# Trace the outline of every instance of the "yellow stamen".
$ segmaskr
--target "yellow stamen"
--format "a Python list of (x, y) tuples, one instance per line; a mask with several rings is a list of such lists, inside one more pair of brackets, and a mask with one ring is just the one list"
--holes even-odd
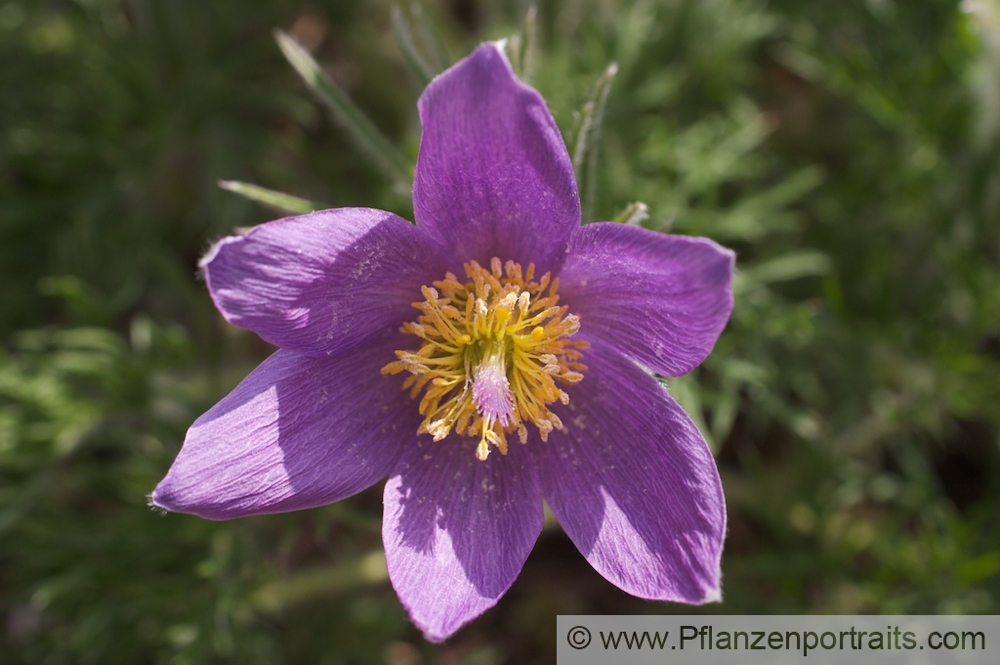
[(381, 368), (384, 374), (410, 373), (402, 385), (414, 399), (423, 391), (418, 409), (425, 418), (417, 431), (431, 435), (438, 442), (451, 432), (480, 439), (475, 452), (478, 459), (485, 460), (492, 446), (507, 454), (507, 434), (517, 432), (518, 439), (525, 444), (528, 435), (525, 423), (534, 423), (543, 442), (551, 431), (564, 428), (562, 421), (548, 407), (556, 401), (567, 404), (570, 398), (556, 383), (573, 384), (582, 380), (586, 366), (579, 362), (587, 342), (569, 339), (580, 329), (580, 319), (558, 304), (558, 281), (547, 273), (535, 281), (533, 264), (524, 272), (519, 264), (492, 258), (489, 270), (472, 261), (464, 266), (469, 281), (460, 282), (453, 273), (421, 290), (425, 301), (413, 304), (421, 313), (416, 322), (406, 322), (400, 331), (421, 338), (418, 350), (396, 350), (397, 360)]

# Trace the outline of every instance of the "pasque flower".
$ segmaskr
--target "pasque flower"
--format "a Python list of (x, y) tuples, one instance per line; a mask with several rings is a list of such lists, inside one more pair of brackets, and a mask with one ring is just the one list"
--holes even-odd
[(647, 369), (665, 376), (680, 376), (698, 365), (712, 349), (731, 312), (733, 253), (706, 239), (669, 235), (609, 222), (582, 226), (578, 191), (565, 145), (541, 95), (516, 79), (499, 45), (487, 43), (430, 83), (418, 103), (423, 131), (413, 189), (415, 225), (389, 212), (346, 207), (278, 220), (217, 242), (201, 262), (212, 298), (225, 318), (280, 348), (191, 427), (174, 465), (152, 494), (153, 505), (216, 520), (315, 507), (349, 497), (385, 478), (383, 538), (390, 579), (412, 619), (430, 640), (441, 640), (496, 603), (514, 581), (543, 526), (543, 499), (576, 546), (599, 573), (624, 591), (643, 598), (699, 604), (720, 598), (720, 559), (725, 526), (724, 497), (714, 461), (698, 429)]

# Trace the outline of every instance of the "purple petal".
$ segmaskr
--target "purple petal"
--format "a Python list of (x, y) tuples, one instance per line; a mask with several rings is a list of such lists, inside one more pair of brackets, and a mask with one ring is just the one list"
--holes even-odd
[(360, 492), (388, 474), (405, 444), (415, 439), (420, 419), (416, 405), (401, 388), (401, 378), (381, 375), (380, 366), (393, 358), (393, 349), (406, 342), (394, 334), (337, 357), (317, 359), (280, 349), (257, 368), (226, 397), (192, 424), (180, 453), (168, 473), (152, 494), (153, 504), (174, 512), (191, 513), (210, 519), (225, 519), (248, 515), (289, 511), (327, 504)]
[(559, 522), (593, 567), (612, 583), (636, 597), (698, 604), (720, 599), (720, 560), (725, 528), (725, 504), (717, 468), (701, 434), (679, 406), (657, 382), (621, 354), (595, 341), (584, 357), (589, 368), (582, 381), (569, 389), (570, 401), (560, 414), (567, 430), (551, 432), (546, 443), (529, 444), (538, 462), (544, 495)]
[(430, 641), (441, 641), (492, 606), (510, 588), (542, 528), (543, 515), (538, 478), (524, 449), (514, 443), (506, 456), (495, 452), (482, 462), (475, 459), (476, 439), (452, 436), (436, 443), (424, 435), (418, 446), (408, 448), (385, 486), (383, 533), (389, 575), (398, 595), (414, 622)]
[(462, 263), (473, 259), (487, 266), (493, 256), (526, 264), (534, 262), (540, 274), (552, 268), (554, 261), (562, 256), (567, 235), (580, 224), (580, 204), (570, 157), (556, 125), (540, 93), (518, 81), (498, 44), (488, 42), (431, 82), (418, 102), (423, 131), (415, 176), (413, 197), (417, 225), (449, 247), (456, 262), (450, 268), (460, 275)]
[(245, 235), (224, 238), (215, 245), (201, 262), (213, 300), (228, 322), (253, 331), (274, 345), (316, 356), (339, 353), (398, 326), (407, 318), (413, 318), (412, 302), (420, 300), (420, 287), (442, 277), (446, 270), (433, 242), (415, 227), (394, 214), (374, 209), (340, 208), (282, 219), (258, 226)]
[(658, 373), (668, 376), (679, 376), (692, 370), (710, 353), (732, 310), (733, 300), (731, 287), (734, 253), (707, 239), (657, 233), (645, 229), (613, 223), (598, 223), (581, 227), (570, 236), (568, 256), (560, 276), (560, 302), (581, 318), (581, 330), (589, 337), (596, 337)]

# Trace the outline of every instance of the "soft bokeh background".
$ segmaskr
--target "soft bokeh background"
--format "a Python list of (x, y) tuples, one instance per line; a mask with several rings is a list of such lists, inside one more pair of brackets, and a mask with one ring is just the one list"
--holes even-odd
[[(220, 523), (152, 511), (145, 497), (171, 464), (189, 424), (271, 352), (265, 343), (223, 323), (196, 274), (196, 260), (214, 238), (280, 215), (217, 186), (219, 179), (244, 180), (334, 206), (368, 205), (411, 216), (410, 203), (356, 146), (285, 62), (271, 35), (277, 26), (296, 36), (410, 161), (420, 140), (414, 105), (423, 85), (403, 58), (388, 1), (0, 0), (0, 663), (208, 663), (552, 663), (558, 613), (1000, 613), (1000, 4), (995, 0), (668, 0), (539, 2), (531, 82), (543, 92), (566, 136), (610, 61), (620, 67), (579, 179), (590, 219), (612, 219), (635, 200), (649, 205), (648, 227), (711, 237), (739, 253), (733, 321), (703, 368), (668, 386), (698, 418), (719, 460), (729, 505), (723, 604), (697, 609), (638, 601), (602, 581), (554, 524), (547, 527), (517, 582), (498, 606), (443, 645), (427, 645), (408, 621), (385, 577), (380, 545), (381, 488), (324, 509)], [(404, 3), (400, 17), (432, 70), (463, 56), (481, 41), (518, 33), (529, 3), (479, 0), (427, 0), (418, 16)]]

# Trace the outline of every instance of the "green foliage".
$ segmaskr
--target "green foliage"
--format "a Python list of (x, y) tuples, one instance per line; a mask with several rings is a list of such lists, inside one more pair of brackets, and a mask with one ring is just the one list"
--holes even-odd
[[(0, 175), (0, 651), (4, 663), (283, 663), (551, 663), (556, 613), (1000, 612), (1000, 446), (1000, 128), (997, 124), (1000, 10), (989, 2), (861, 0), (827, 3), (786, 0), (669, 0), (541, 2), (526, 18), (526, 3), (436, 3), (393, 10), (390, 3), (66, 0), (46, 3), (0, 0), (0, 88)], [(496, 608), (442, 646), (426, 645), (406, 619), (381, 567), (379, 489), (322, 510), (220, 523), (151, 511), (145, 498), (168, 468), (189, 425), (270, 351), (264, 343), (221, 322), (197, 276), (197, 259), (213, 239), (273, 217), (266, 205), (292, 211), (325, 203), (381, 207), (411, 217), (397, 184), (415, 158), (419, 135), (414, 102), (427, 79), (486, 39), (508, 36), (512, 62), (545, 94), (572, 151), (589, 217), (714, 238), (738, 251), (735, 313), (715, 352), (700, 369), (667, 385), (701, 425), (720, 462), (730, 510), (723, 604), (702, 608), (654, 605), (624, 597), (589, 568), (556, 526), (547, 526), (520, 579)], [(273, 45), (275, 27), (297, 40), (299, 63), (321, 87), (318, 101)]]

